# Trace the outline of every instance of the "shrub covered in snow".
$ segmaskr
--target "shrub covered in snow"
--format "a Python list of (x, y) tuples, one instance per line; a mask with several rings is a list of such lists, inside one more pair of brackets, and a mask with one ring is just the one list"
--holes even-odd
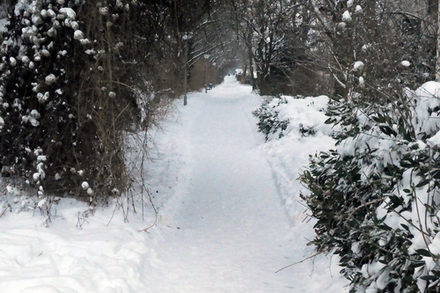
[(321, 153), (311, 158), (309, 169), (302, 176), (302, 180), (308, 187), (311, 193), (303, 197), (317, 221), (315, 225), (316, 238), (312, 241), (320, 252), (336, 252), (341, 258), (342, 272), (351, 282), (353, 292), (438, 292), (440, 288), (440, 152), (440, 83), (428, 82), (415, 91), (407, 90), (399, 100), (379, 106), (360, 107), (355, 96), (349, 101), (334, 100), (329, 105), (327, 123), (337, 126), (337, 149)]
[(395, 92), (399, 92), (402, 87), (416, 87), (434, 78), (434, 71), (436, 56), (437, 19), (432, 10), (420, 8), (424, 5), (419, 1), (410, 1), (411, 5), (402, 5), (402, 1), (388, 0), (382, 1), (360, 0), (351, 0), (325, 1), (319, 0), (317, 5), (320, 15), (318, 19), (319, 34), (328, 41), (323, 44), (323, 48), (331, 56), (326, 62), (334, 79), (334, 93), (347, 98), (354, 90), (364, 94), (364, 99), (374, 103), (382, 103), (386, 100), (393, 100)]
[[(295, 96), (288, 96), (268, 97), (264, 99), (261, 106), (252, 113), (259, 119), (257, 123), (259, 131), (265, 135), (266, 142), (273, 139), (278, 139), (283, 137), (292, 131), (295, 131), (303, 136), (310, 136), (316, 134), (316, 127), (321, 124), (321, 117), (310, 117), (305, 113), (310, 113), (303, 107), (315, 106), (313, 107), (320, 109), (318, 110), (324, 113), (327, 106), (328, 97), (324, 96), (314, 97), (306, 97), (299, 95)], [(292, 117), (292, 113), (294, 112), (297, 117)], [(296, 123), (290, 123), (293, 118)], [(298, 103), (299, 99), (304, 101)]]
[[(125, 131), (142, 125), (146, 127), (154, 120), (156, 107), (162, 102), (154, 94), (152, 82), (146, 81), (140, 63), (147, 65), (144, 52), (148, 39), (134, 37), (150, 20), (142, 16), (145, 10), (138, 7), (141, 3), (126, 0), (106, 1), (60, 0), (20, 0), (9, 8), (8, 24), (0, 49), (0, 164), (2, 176), (24, 176), (28, 184), (38, 187), (40, 197), (50, 193), (73, 195), (93, 202), (111, 195), (114, 188), (124, 191), (129, 186), (123, 154), (123, 135)], [(137, 19), (146, 23), (142, 26), (130, 19)], [(88, 182), (90, 188), (84, 189), (81, 182)]]
[(289, 120), (280, 120), (279, 116), (279, 112), (276, 108), (281, 104), (287, 103), (287, 99), (280, 97), (267, 97), (263, 102), (261, 106), (256, 110), (252, 113), (258, 118), (258, 124), (257, 122), (259, 132), (263, 133), (265, 136), (266, 142), (274, 137), (279, 138), (283, 137), (283, 133), (286, 129), (289, 123)]

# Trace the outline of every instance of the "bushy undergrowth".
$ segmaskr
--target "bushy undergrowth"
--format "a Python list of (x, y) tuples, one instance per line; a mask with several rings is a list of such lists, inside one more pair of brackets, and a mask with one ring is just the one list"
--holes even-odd
[(266, 141), (267, 141), (273, 138), (280, 138), (284, 136), (283, 132), (285, 131), (289, 123), (289, 120), (281, 120), (279, 117), (279, 113), (276, 109), (279, 105), (287, 103), (287, 99), (280, 97), (269, 97), (264, 100), (262, 104), (258, 109), (253, 112), (254, 116), (258, 118), (258, 122), (257, 123), (259, 132), (263, 133), (265, 136)]
[(335, 100), (330, 103), (327, 123), (335, 125), (337, 145), (335, 150), (318, 154), (311, 158), (309, 169), (301, 177), (311, 193), (303, 196), (316, 221), (315, 228), (316, 236), (313, 241), (319, 252), (333, 252), (340, 256), (340, 264), (343, 268), (342, 272), (351, 282), (351, 292), (440, 292), (440, 157), (439, 153), (440, 141), (440, 84), (431, 81), (414, 92), (409, 90), (397, 101), (383, 105), (358, 106), (356, 94), (348, 101)]
[[(29, 185), (37, 187), (40, 196), (51, 194), (74, 196), (94, 203), (125, 191), (130, 185), (123, 154), (124, 132), (141, 127), (147, 127), (154, 121), (156, 109), (161, 106), (160, 96), (153, 94), (155, 90), (151, 82), (144, 80), (143, 73), (148, 60), (145, 54), (138, 54), (147, 48), (148, 38), (136, 38), (140, 29), (145, 30), (150, 19), (141, 15), (146, 11), (140, 2), (126, 0), (98, 1), (70, 0), (18, 0), (9, 9), (9, 24), (0, 49), (0, 165), (2, 176), (17, 176), (25, 179)], [(144, 22), (141, 26), (134, 19)]]
[[(288, 129), (290, 123), (290, 119), (284, 119), (280, 117), (280, 109), (283, 104), (288, 104), (291, 99), (304, 99), (304, 96), (297, 95), (299, 96), (287, 97), (280, 96), (272, 97), (267, 97), (263, 102), (259, 108), (253, 112), (254, 116), (258, 118), (258, 131), (265, 135), (265, 140), (269, 141), (273, 139), (279, 139), (285, 136)], [(316, 130), (311, 126), (307, 126), (300, 123), (297, 128), (299, 132), (302, 136), (308, 136), (316, 134)]]

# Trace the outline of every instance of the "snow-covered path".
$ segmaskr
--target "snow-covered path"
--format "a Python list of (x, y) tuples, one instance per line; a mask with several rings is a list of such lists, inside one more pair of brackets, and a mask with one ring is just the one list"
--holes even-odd
[[(189, 96), (189, 106), (183, 107), (179, 104), (176, 111), (168, 116), (162, 127), (152, 131), (154, 144), (149, 145), (150, 160), (145, 167), (148, 188), (154, 193), (154, 201), (159, 210), (158, 223), (145, 232), (141, 232), (155, 220), (151, 207), (142, 206), (141, 197), (137, 195), (133, 204), (138, 212), (125, 214), (123, 208), (114, 209), (114, 204), (96, 209), (92, 215), (83, 212), (88, 210), (87, 204), (71, 199), (64, 199), (52, 209), (52, 223), (47, 227), (41, 224), (43, 219), (38, 209), (31, 209), (40, 200), (25, 191), (5, 186), (14, 183), (0, 178), (0, 190), (5, 196), (5, 201), (0, 202), (0, 230), (0, 292), (17, 293), (25, 292), (120, 293), (215, 293), (281, 293), (285, 292), (328, 293), (345, 293), (345, 283), (339, 275), (337, 266), (326, 257), (320, 256), (302, 262), (278, 273), (277, 270), (314, 254), (313, 248), (305, 244), (313, 237), (313, 223), (302, 221), (304, 208), (298, 201), (298, 193), (303, 190), (296, 178), (301, 167), (306, 164), (308, 154), (332, 143), (325, 134), (307, 138), (293, 135), (282, 140), (264, 144), (262, 135), (257, 132), (256, 121), (251, 113), (261, 103), (261, 97), (252, 93), (250, 87), (241, 85), (231, 76), (209, 93), (194, 93)], [(322, 115), (305, 100), (298, 100), (291, 106), (306, 120), (312, 115)], [(16, 206), (21, 212), (8, 211), (8, 204)], [(141, 162), (140, 157), (134, 152), (131, 160)], [(140, 210), (145, 210), (145, 221), (141, 216)]]
[[(316, 284), (314, 278), (323, 276), (314, 276), (310, 264), (305, 271), (304, 266), (285, 272), (275, 273), (279, 268), (304, 258), (304, 247), (296, 247), (305, 243), (304, 235), (295, 235), (281, 202), (272, 172), (260, 148), (262, 138), (257, 133), (251, 111), (257, 107), (260, 98), (250, 92), (249, 87), (240, 85), (230, 77), (221, 85), (208, 94), (197, 93), (190, 96), (190, 110), (184, 109), (182, 115), (185, 151), (187, 166), (184, 170), (187, 180), (180, 180), (177, 192), (160, 213), (160, 235), (154, 239), (151, 281), (157, 292), (319, 292), (332, 284)], [(321, 278), (324, 283), (330, 280)]]

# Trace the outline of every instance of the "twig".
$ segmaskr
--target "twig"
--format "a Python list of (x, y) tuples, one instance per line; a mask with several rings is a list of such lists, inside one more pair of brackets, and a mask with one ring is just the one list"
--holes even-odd
[(281, 268), (282, 269), (280, 269), (274, 272), (277, 273), (278, 273), (288, 268), (293, 266), (304, 262), (319, 255), (320, 253), (318, 252), (310, 256), (305, 258), (300, 261), (294, 263)]
[(4, 210), (0, 213), (0, 217), (1, 217), (5, 214), (8, 209), (11, 210), (11, 205), (9, 204), (8, 203)]
[(140, 232), (148, 232), (148, 230), (155, 226), (156, 226), (158, 219), (157, 215), (154, 222), (154, 223), (147, 227), (143, 228), (137, 231)]

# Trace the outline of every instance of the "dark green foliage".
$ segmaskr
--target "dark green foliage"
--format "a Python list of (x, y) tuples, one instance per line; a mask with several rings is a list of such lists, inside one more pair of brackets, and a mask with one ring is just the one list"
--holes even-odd
[[(413, 120), (409, 117), (405, 117), (406, 113), (423, 115), (419, 107), (417, 112), (412, 108), (400, 109), (409, 103), (409, 97), (402, 97), (402, 103), (396, 103), (393, 110), (387, 105), (365, 108), (360, 108), (349, 102), (332, 101), (329, 107), (327, 123), (334, 124), (336, 130), (337, 149), (318, 154), (310, 158), (310, 168), (302, 174), (301, 180), (308, 186), (311, 194), (302, 196), (317, 221), (315, 225), (316, 238), (312, 241), (320, 252), (332, 252), (340, 256), (341, 273), (351, 282), (351, 292), (362, 292), (368, 288), (378, 288), (378, 292), (438, 292), (440, 285), (437, 280), (439, 265), (428, 266), (429, 261), (436, 263), (440, 257), (431, 253), (429, 247), (420, 242), (420, 237), (427, 239), (430, 244), (440, 231), (437, 214), (440, 210), (438, 192), (440, 159), (436, 148), (427, 147), (420, 139), (424, 141), (436, 133), (424, 133), (422, 125), (423, 117)], [(430, 220), (419, 221), (417, 217), (418, 213)], [(421, 105), (420, 99), (414, 103)], [(420, 284), (420, 279), (427, 282)]]
[(284, 132), (289, 124), (289, 120), (279, 120), (279, 113), (276, 109), (279, 105), (287, 103), (287, 100), (281, 97), (271, 97), (265, 99), (261, 106), (256, 110), (252, 113), (259, 119), (257, 123), (259, 132), (264, 133), (266, 141), (270, 140), (273, 137), (280, 138), (284, 136)]

